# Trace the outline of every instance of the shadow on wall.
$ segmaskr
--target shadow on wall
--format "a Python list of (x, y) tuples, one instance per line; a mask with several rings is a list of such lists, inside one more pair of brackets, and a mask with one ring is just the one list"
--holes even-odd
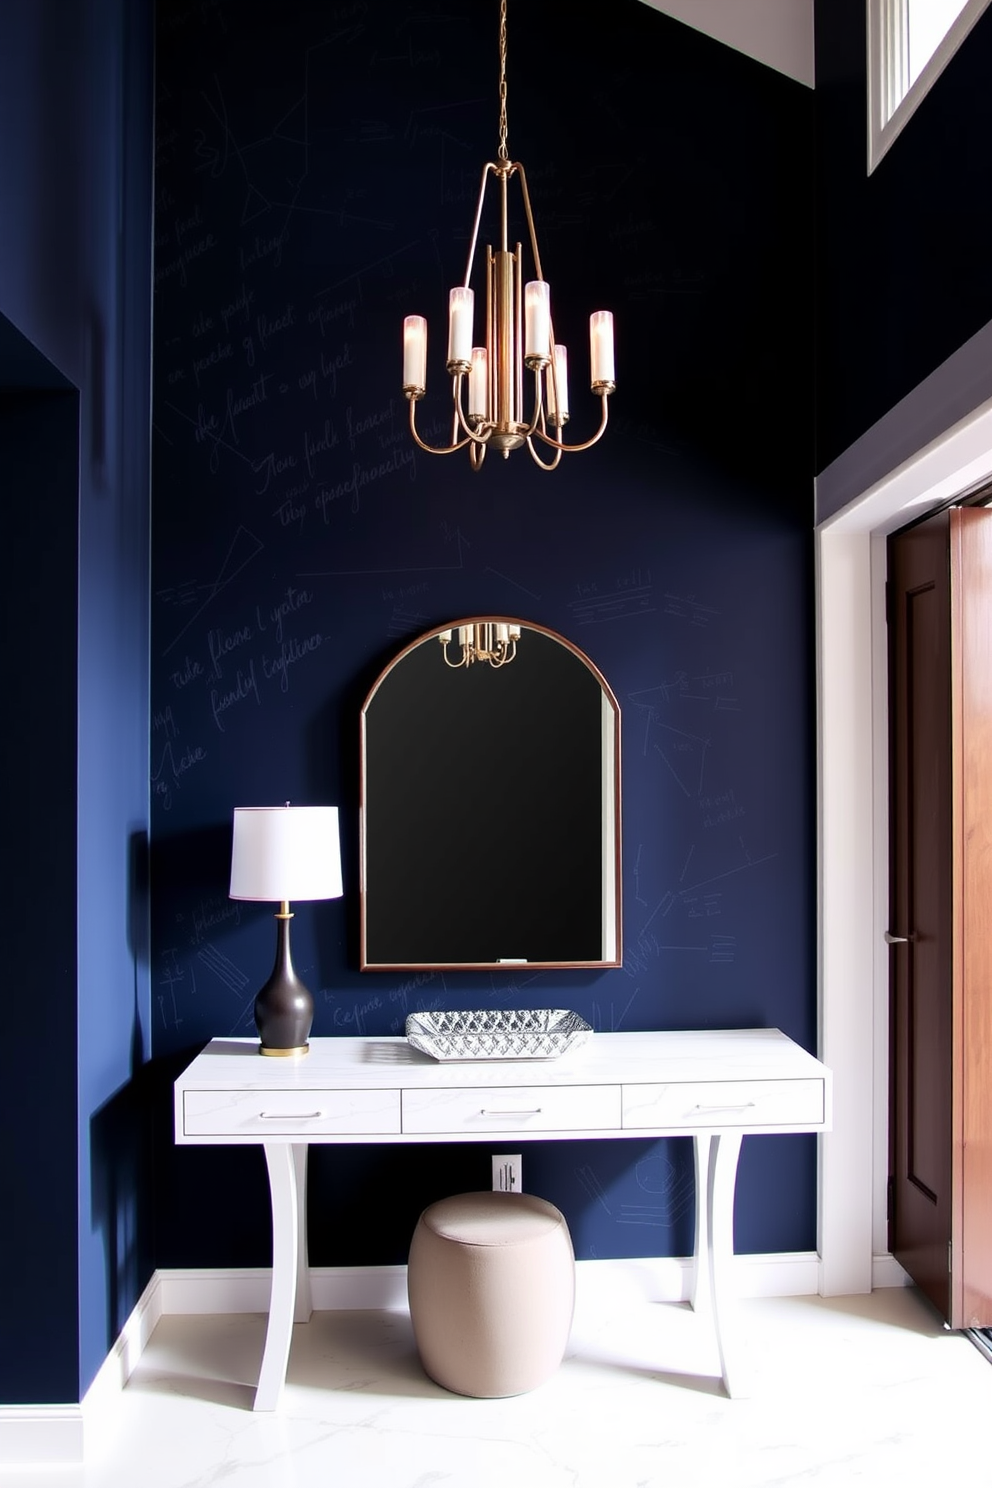
[(135, 971), (134, 1003), (130, 1056), (130, 1080), (94, 1113), (90, 1121), (90, 1210), (93, 1227), (102, 1234), (105, 1258), (107, 1311), (104, 1347), (112, 1347), (152, 1269), (151, 1227), (145, 1197), (152, 1158), (150, 1115), (150, 1029), (142, 1024), (141, 976), (148, 963), (149, 856), (147, 831), (142, 828), (131, 831), (128, 846), (128, 945)]
[(141, 1032), (136, 1003), (132, 1058), (135, 1073), (129, 1081), (91, 1117), (89, 1129), (91, 1161), (90, 1205), (93, 1228), (102, 1234), (105, 1257), (107, 1310), (105, 1348), (111, 1349), (152, 1269), (151, 1227), (145, 1200), (152, 1156), (151, 1128), (149, 1116), (150, 1071), (143, 1063)]

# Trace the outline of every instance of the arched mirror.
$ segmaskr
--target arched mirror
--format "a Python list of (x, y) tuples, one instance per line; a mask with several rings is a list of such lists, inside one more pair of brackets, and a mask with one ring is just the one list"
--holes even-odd
[(621, 964), (619, 706), (605, 679), (585, 654), (552, 630), (504, 617), (480, 617), (432, 630), (406, 647), (382, 672), (367, 697), (361, 714), (361, 969), (505, 969), (516, 964), (540, 967), (601, 967)]

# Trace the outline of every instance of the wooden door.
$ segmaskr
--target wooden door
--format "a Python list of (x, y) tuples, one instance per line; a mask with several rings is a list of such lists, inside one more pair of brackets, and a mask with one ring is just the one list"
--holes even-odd
[(892, 1252), (945, 1318), (949, 1316), (950, 1294), (953, 997), (952, 993), (951, 708), (949, 514), (945, 512), (888, 539), (888, 578), (890, 727), (890, 935), (899, 937), (890, 950), (890, 1115), (889, 1244)]
[(992, 1326), (992, 512), (973, 506), (939, 513), (889, 538), (890, 848), (890, 1250), (953, 1328)]

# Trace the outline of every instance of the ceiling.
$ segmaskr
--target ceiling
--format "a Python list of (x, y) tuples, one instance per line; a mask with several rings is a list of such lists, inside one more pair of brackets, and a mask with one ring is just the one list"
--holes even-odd
[(814, 81), (813, 23), (813, 0), (643, 0), (654, 8), (811, 87)]

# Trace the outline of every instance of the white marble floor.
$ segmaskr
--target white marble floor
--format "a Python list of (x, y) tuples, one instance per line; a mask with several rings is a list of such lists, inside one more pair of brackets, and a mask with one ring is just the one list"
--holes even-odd
[(254, 1415), (249, 1406), (264, 1333), (261, 1315), (166, 1317), (159, 1324), (102, 1440), (91, 1442), (85, 1467), (0, 1472), (4, 1488), (237, 1488), (759, 1488), (798, 1485), (992, 1485), (992, 1365), (964, 1335), (946, 1333), (929, 1307), (912, 1290), (889, 1289), (858, 1297), (765, 1299), (740, 1303), (741, 1340), (752, 1365), (749, 1397), (728, 1401), (717, 1378), (713, 1338), (686, 1306), (632, 1302), (609, 1317), (578, 1311), (567, 1358), (552, 1380), (524, 1397), (486, 1402), (449, 1395), (421, 1372), (406, 1314), (395, 1312), (322, 1312), (296, 1329), (283, 1407), (276, 1415)]

